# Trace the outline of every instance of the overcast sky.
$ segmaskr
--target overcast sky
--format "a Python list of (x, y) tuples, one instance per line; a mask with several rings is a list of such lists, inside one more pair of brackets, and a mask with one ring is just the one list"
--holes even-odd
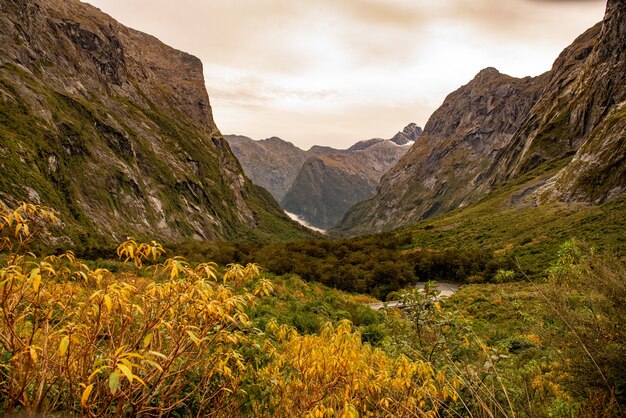
[(127, 0), (90, 0), (89, 2), (126, 25), (153, 35), (169, 45), (198, 56), (203, 61), (206, 83), (217, 125), (224, 134), (241, 134), (257, 139), (278, 136), (306, 149), (315, 144), (344, 148), (357, 141), (374, 137), (389, 138), (411, 121), (423, 126), (448, 93), (467, 83), (482, 68), (492, 66), (504, 73), (515, 76), (537, 75), (548, 70), (559, 53), (585, 30), (602, 19), (606, 0)]

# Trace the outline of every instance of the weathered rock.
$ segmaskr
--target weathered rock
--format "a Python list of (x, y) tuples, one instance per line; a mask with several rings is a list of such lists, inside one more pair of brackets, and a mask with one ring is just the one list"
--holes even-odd
[(626, 191), (626, 2), (610, 0), (607, 5), (607, 10), (599, 38), (585, 63), (585, 69), (576, 81), (571, 123), (585, 133), (572, 161), (552, 179), (553, 186), (544, 190), (543, 197), (554, 198), (567, 201), (582, 201), (601, 203), (616, 197)]

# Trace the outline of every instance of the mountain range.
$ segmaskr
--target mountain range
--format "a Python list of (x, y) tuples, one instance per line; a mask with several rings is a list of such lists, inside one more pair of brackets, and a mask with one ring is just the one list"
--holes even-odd
[(305, 238), (312, 234), (289, 219), (278, 204), (316, 226), (330, 229), (331, 234), (354, 235), (385, 231), (470, 206), (514, 183), (525, 185), (507, 199), (506, 209), (553, 204), (599, 205), (622, 195), (626, 189), (626, 2), (609, 0), (604, 20), (584, 33), (560, 54), (550, 71), (536, 77), (514, 78), (490, 68), (484, 69), (466, 85), (451, 93), (422, 129), (413, 123), (390, 139), (369, 139), (344, 150), (316, 146), (306, 151), (276, 137), (257, 142), (242, 136), (222, 136), (213, 118), (200, 59), (167, 46), (151, 36), (126, 27), (95, 8), (77, 0), (0, 0), (0, 204), (13, 205), (23, 200), (55, 207), (62, 215), (63, 240), (87, 246), (109, 244), (130, 235), (172, 242), (191, 240)]
[(224, 135), (242, 165), (245, 173), (253, 182), (267, 189), (281, 204), (284, 209), (298, 216), (315, 227), (326, 229), (335, 225), (352, 205), (373, 195), (382, 175), (402, 157), (421, 134), (422, 129), (413, 122), (389, 139), (376, 138), (357, 142), (348, 149), (342, 150), (329, 147), (315, 146), (305, 151), (288, 142), (276, 137), (257, 141), (247, 137), (235, 135)]

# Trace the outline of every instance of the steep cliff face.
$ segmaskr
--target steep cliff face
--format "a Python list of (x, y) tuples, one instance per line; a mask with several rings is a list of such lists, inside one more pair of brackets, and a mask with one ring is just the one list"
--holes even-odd
[(626, 1), (609, 0), (604, 21), (580, 35), (556, 60), (550, 72), (536, 78), (517, 80), (497, 75), (493, 69), (483, 70), (471, 83), (450, 95), (428, 122), (423, 135), (409, 153), (383, 178), (375, 196), (351, 209), (336, 229), (340, 233), (352, 234), (384, 230), (414, 222), (476, 201), (507, 182), (538, 170), (561, 167), (557, 175), (548, 181), (538, 179), (524, 194), (524, 204), (537, 204), (547, 200), (602, 202), (626, 191), (626, 115), (624, 107), (626, 92)]
[(249, 182), (214, 123), (199, 59), (165, 45), (153, 37), (125, 27), (93, 7), (75, 0), (0, 0), (0, 166), (4, 174), (0, 177), (0, 200), (7, 204), (28, 200), (53, 206), (62, 212), (65, 230), (70, 238), (85, 245), (98, 241), (118, 240), (128, 235), (148, 236), (167, 241), (225, 238), (258, 233), (271, 233), (271, 228), (302, 235), (267, 195)]
[(584, 65), (584, 69), (573, 84), (572, 107), (570, 123), (574, 132), (583, 132), (579, 147), (572, 161), (551, 180), (546, 187), (538, 191), (539, 199), (557, 199), (565, 201), (580, 201), (600, 203), (618, 196), (626, 191), (626, 2), (609, 0), (600, 35)]
[(234, 154), (241, 164), (246, 174), (254, 183), (267, 189), (278, 202), (283, 199), (304, 163), (309, 156), (308, 152), (300, 149), (291, 143), (276, 137), (256, 141), (248, 137), (237, 135), (225, 135), (224, 137), (228, 142)]
[(400, 146), (388, 140), (379, 140), (362, 141), (370, 145), (362, 149), (363, 143), (355, 149), (351, 148), (347, 150), (325, 150), (317, 149), (317, 155), (309, 157), (300, 170), (290, 189), (281, 203), (282, 207), (286, 210), (296, 214), (314, 226), (325, 229), (335, 225), (352, 205), (373, 195), (382, 175), (405, 154), (410, 146)]
[(489, 164), (498, 151), (507, 144), (542, 91), (546, 76), (520, 79), (501, 74), (494, 67), (483, 70), (469, 83), (449, 95), (439, 109), (431, 116), (422, 134), (404, 157), (382, 179), (374, 197), (352, 208), (337, 227), (338, 231), (360, 232), (385, 230), (448, 211), (462, 204), (475, 188), (475, 179)]
[(549, 78), (541, 98), (529, 112), (526, 120), (506, 147), (498, 155), (495, 162), (486, 174), (485, 189), (496, 186), (531, 170), (544, 163), (572, 156), (576, 151), (585, 137), (589, 134), (588, 130), (592, 119), (598, 119), (592, 113), (593, 97), (596, 93), (596, 86), (581, 86), (578, 81), (585, 72), (591, 52), (598, 41), (601, 25), (598, 24), (580, 36), (560, 54), (549, 73)]

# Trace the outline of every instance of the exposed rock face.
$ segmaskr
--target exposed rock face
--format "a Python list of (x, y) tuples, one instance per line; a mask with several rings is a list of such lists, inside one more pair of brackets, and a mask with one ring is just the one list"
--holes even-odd
[(574, 154), (588, 132), (588, 121), (583, 120), (592, 115), (581, 117), (585, 110), (575, 108), (592, 106), (587, 97), (579, 98), (582, 93), (594, 94), (595, 87), (587, 86), (583, 88), (585, 93), (576, 87), (577, 81), (585, 70), (585, 65), (597, 40), (602, 25), (598, 24), (580, 36), (560, 54), (549, 73), (545, 90), (540, 99), (529, 112), (526, 121), (518, 130), (510, 142), (498, 155), (495, 162), (485, 176), (488, 180), (484, 184), (483, 190), (501, 184), (512, 178), (529, 171), (548, 161), (556, 160)]
[(328, 228), (338, 222), (348, 209), (355, 203), (372, 196), (382, 175), (406, 153), (413, 142), (418, 138), (422, 131), (414, 122), (390, 139), (375, 138), (358, 142), (346, 150), (340, 150), (325, 146), (314, 146), (306, 152), (277, 137), (256, 141), (244, 136), (230, 135), (225, 136), (235, 154), (241, 163), (246, 174), (254, 183), (264, 187), (280, 202), (282, 207), (300, 217), (312, 225), (321, 228)]
[(378, 231), (413, 222), (423, 218), (445, 212), (460, 205), (475, 188), (473, 181), (489, 164), (499, 149), (507, 144), (538, 97), (543, 87), (545, 76), (520, 79), (501, 74), (494, 67), (483, 70), (467, 85), (450, 94), (439, 109), (431, 116), (422, 134), (409, 151), (382, 179), (375, 196), (351, 209), (338, 226), (338, 230), (365, 231)]
[[(402, 130), (388, 140), (398, 145), (412, 145), (423, 132), (422, 128), (414, 123), (411, 123)], [(380, 138), (375, 138), (367, 140), (360, 141), (350, 147), (349, 150), (361, 150), (366, 148), (377, 143), (385, 141), (384, 139)]]
[(153, 37), (125, 27), (93, 7), (75, 0), (0, 0), (0, 168), (0, 199), (8, 205), (26, 199), (53, 206), (61, 211), (68, 235), (87, 244), (92, 240), (118, 240), (128, 235), (147, 236), (170, 242), (188, 238), (203, 239), (228, 238), (259, 231), (270, 232), (265, 223), (270, 217), (286, 229), (297, 230), (267, 194), (249, 183), (214, 123), (199, 59), (165, 45)]
[[(626, 190), (626, 1), (609, 0), (603, 22), (583, 34), (575, 43), (579, 47), (569, 52), (570, 58), (561, 54), (553, 69), (554, 75), (541, 101), (531, 112), (529, 119), (539, 121), (535, 130), (527, 129), (518, 135), (522, 151), (511, 169), (506, 170), (501, 166), (497, 167), (499, 176), (492, 178), (492, 187), (521, 173), (538, 162), (561, 158), (575, 153), (573, 159), (544, 187), (536, 193), (540, 199), (557, 199), (565, 201), (580, 201), (600, 203), (617, 196)], [(555, 76), (563, 72), (571, 58), (573, 52), (579, 63), (569, 78), (564, 80)], [(538, 147), (554, 150), (546, 155), (537, 152)], [(504, 153), (504, 162), (514, 153)], [(549, 103), (559, 103), (561, 108), (554, 106), (548, 107)], [(549, 135), (545, 132), (556, 132), (561, 135)], [(541, 140), (549, 143), (543, 146)]]
[(351, 234), (385, 230), (449, 211), (462, 205), (474, 202), (490, 191), (537, 168), (552, 166), (563, 167), (557, 175), (545, 184), (536, 183), (528, 192), (536, 203), (549, 199), (602, 202), (626, 191), (626, 88), (626, 1), (609, 0), (604, 21), (585, 32), (557, 58), (551, 71), (539, 77), (519, 80), (497, 74), (493, 69), (484, 70), (470, 83), (449, 96), (428, 122), (423, 135), (408, 154), (383, 178), (375, 196), (351, 209), (338, 226), (337, 232)]
[(418, 126), (414, 123), (411, 123), (404, 128), (403, 131), (399, 132), (393, 137), (389, 140), (399, 145), (406, 145), (415, 142), (417, 139), (423, 132), (422, 128)]
[(541, 200), (585, 201), (599, 203), (623, 193), (626, 188), (626, 92), (626, 3), (622, 1), (608, 1), (604, 20), (584, 33), (558, 57), (553, 66), (549, 82), (541, 99), (531, 110), (527, 119), (507, 148), (502, 150), (491, 169), (485, 174), (484, 190), (489, 190), (542, 164), (567, 159), (574, 156), (571, 162), (565, 161), (563, 169), (534, 195)]
[(314, 226), (325, 229), (334, 225), (341, 219), (348, 209), (356, 203), (373, 195), (382, 176), (392, 166), (407, 152), (409, 146), (399, 146), (389, 140), (371, 141), (363, 141), (370, 144), (365, 148), (342, 150), (327, 150), (323, 153), (318, 149), (318, 154), (307, 159), (281, 204), (285, 210), (296, 214)]
[(275, 137), (257, 141), (244, 136), (234, 135), (225, 135), (224, 137), (228, 142), (233, 152), (243, 167), (246, 174), (254, 183), (267, 189), (278, 202), (282, 200), (296, 177), (300, 169), (309, 156), (308, 152), (300, 149), (291, 143)]

